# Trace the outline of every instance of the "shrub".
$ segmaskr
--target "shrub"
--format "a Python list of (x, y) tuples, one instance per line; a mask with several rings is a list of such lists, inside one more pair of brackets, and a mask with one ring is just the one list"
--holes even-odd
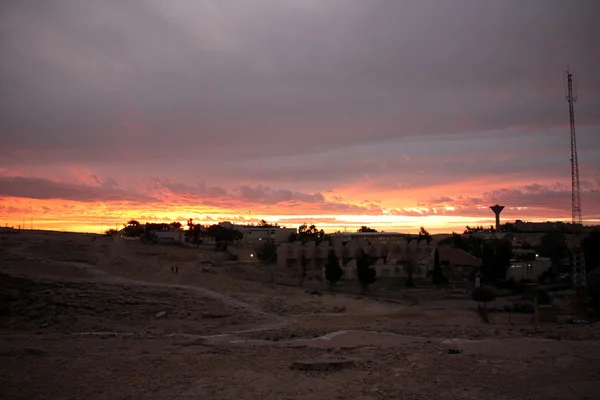
[(542, 289), (536, 291), (535, 296), (539, 305), (549, 305), (551, 304), (553, 300), (549, 293), (544, 290), (540, 290)]
[(527, 314), (531, 314), (535, 312), (535, 310), (533, 304), (525, 302), (517, 302), (519, 303), (514, 303), (512, 307), (512, 312), (519, 313)]
[(600, 273), (593, 271), (588, 275), (588, 295), (590, 299), (590, 305), (599, 316), (600, 314)]
[(369, 285), (375, 282), (376, 278), (376, 271), (371, 265), (368, 255), (363, 251), (356, 259), (356, 271), (357, 277), (362, 287), (362, 291), (361, 294), (365, 295)]
[(530, 288), (529, 284), (533, 282), (532, 281), (528, 279), (522, 279), (516, 283), (514, 289), (515, 293), (520, 294), (527, 292)]
[(334, 251), (330, 251), (328, 255), (327, 262), (325, 266), (325, 276), (329, 284), (330, 290), (333, 290), (334, 285), (340, 280), (344, 272), (342, 268), (340, 267), (338, 258)]
[(261, 262), (266, 263), (274, 263), (277, 259), (277, 245), (270, 243), (266, 243), (256, 248), (256, 253), (257, 257)]
[(478, 287), (480, 288), (475, 288), (472, 293), (472, 299), (478, 303), (484, 303), (484, 309), (485, 307), (487, 302), (489, 302), (495, 300), (495, 295), (492, 289), (487, 287)]

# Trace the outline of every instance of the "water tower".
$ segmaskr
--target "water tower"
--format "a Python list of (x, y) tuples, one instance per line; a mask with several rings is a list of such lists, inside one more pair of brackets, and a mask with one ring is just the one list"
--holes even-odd
[(505, 207), (497, 204), (495, 205), (490, 207), (490, 209), (494, 212), (496, 220), (496, 228), (495, 228), (497, 232), (500, 230), (500, 214)]

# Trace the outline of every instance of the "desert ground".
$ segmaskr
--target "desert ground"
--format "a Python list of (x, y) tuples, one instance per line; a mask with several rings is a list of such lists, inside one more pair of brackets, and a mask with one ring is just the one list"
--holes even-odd
[(494, 314), (491, 323), (483, 323), (476, 311), (476, 304), (467, 298), (382, 298), (374, 288), (372, 296), (336, 293), (310, 288), (268, 283), (268, 267), (227, 263), (220, 253), (188, 247), (150, 245), (124, 239), (81, 234), (8, 230), (0, 233), (0, 397), (4, 399), (443, 399), (600, 399), (600, 324), (534, 323), (531, 315)]

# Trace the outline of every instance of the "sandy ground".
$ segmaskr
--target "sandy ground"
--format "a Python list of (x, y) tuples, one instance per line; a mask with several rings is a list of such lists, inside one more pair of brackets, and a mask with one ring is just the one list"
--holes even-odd
[[(483, 324), (475, 312), (475, 305), (466, 300), (409, 301), (379, 299), (322, 292), (313, 295), (311, 290), (263, 283), (255, 276), (268, 275), (263, 267), (237, 266), (222, 262), (218, 253), (188, 248), (146, 245), (136, 242), (74, 234), (24, 232), (0, 235), (0, 399), (569, 399), (600, 399), (600, 325), (542, 324), (536, 328), (530, 315), (516, 315), (494, 314), (492, 324)], [(332, 361), (350, 363), (340, 370), (299, 370), (290, 368), (295, 361)], [(234, 269), (245, 268), (255, 279), (241, 279)], [(197, 260), (213, 260), (209, 270)]]

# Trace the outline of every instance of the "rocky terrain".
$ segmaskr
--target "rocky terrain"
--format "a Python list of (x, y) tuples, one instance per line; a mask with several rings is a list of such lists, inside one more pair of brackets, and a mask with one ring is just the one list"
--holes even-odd
[[(9, 399), (433, 399), (600, 399), (600, 325), (546, 324), (535, 326), (530, 315), (508, 317), (496, 314), (491, 325), (482, 322), (475, 311), (475, 305), (461, 300), (406, 302), (312, 291), (242, 279), (217, 254), (197, 249), (149, 245), (117, 239), (65, 233), (21, 232), (0, 235), (0, 398)], [(215, 258), (208, 269), (197, 261)]]

